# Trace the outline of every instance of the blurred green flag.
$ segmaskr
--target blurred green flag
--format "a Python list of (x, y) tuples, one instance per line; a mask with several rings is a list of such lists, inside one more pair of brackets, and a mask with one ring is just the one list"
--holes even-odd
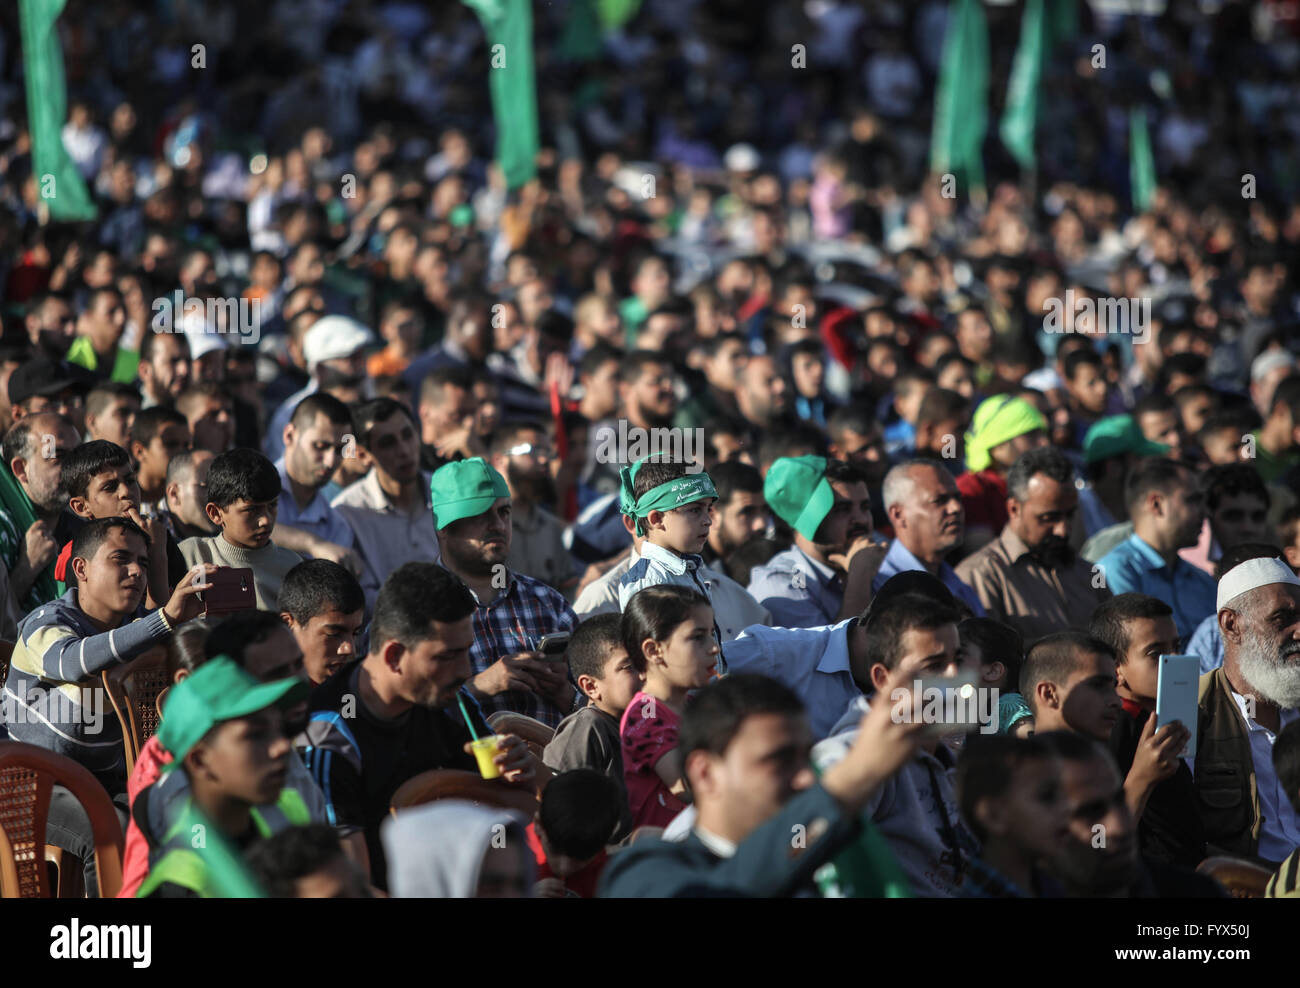
[(931, 171), (940, 174), (950, 172), (961, 175), (971, 188), (983, 188), (982, 146), (987, 128), (987, 95), (989, 79), (989, 58), (987, 24), (981, 0), (956, 0), (950, 9), (936, 94), (931, 152)]
[(46, 204), (52, 219), (74, 221), (95, 219), (97, 210), (80, 175), (62, 143), (61, 131), (66, 121), (66, 96), (64, 67), (56, 23), (67, 0), (20, 0), (21, 33), (29, 126), (32, 144), (32, 165), (40, 201)]
[(531, 0), (462, 0), (479, 16), (489, 44), (489, 80), (497, 138), (496, 159), (504, 173), (508, 189), (516, 189), (536, 176), (536, 158), (539, 148), (537, 99), (532, 42), (532, 23)]
[(1136, 211), (1143, 212), (1148, 209), (1154, 196), (1157, 183), (1155, 165), (1147, 123), (1145, 110), (1134, 106), (1130, 111), (1130, 175), (1132, 204)]
[(1000, 127), (1000, 135), (1003, 143), (1022, 168), (1031, 169), (1035, 164), (1034, 142), (1038, 104), (1038, 92), (1047, 42), (1047, 29), (1042, 0), (1026, 0), (1022, 18), (1020, 36), (1008, 85), (1007, 99)]

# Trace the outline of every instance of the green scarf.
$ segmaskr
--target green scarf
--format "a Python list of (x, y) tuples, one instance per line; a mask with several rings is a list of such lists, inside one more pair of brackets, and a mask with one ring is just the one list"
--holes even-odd
[[(18, 542), (15, 551), (15, 562), (24, 553), (24, 541), (26, 532), (37, 520), (35, 508), (7, 464), (0, 464), (0, 506), (8, 515), (14, 526)], [(54, 575), (55, 561), (51, 561), (36, 578), (26, 600), (18, 602), (27, 611), (58, 597)]]
[(646, 461), (642, 460), (633, 466), (623, 469), (620, 474), (620, 508), (622, 513), (635, 518), (637, 535), (642, 536), (647, 534), (646, 519), (652, 510), (669, 511), (700, 500), (719, 497), (707, 473), (679, 478), (656, 486), (637, 498), (633, 497), (633, 484), (637, 470)]

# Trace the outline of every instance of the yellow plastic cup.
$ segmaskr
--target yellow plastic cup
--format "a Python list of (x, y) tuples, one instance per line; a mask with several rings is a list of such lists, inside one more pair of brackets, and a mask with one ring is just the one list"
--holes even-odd
[(481, 776), (484, 780), (499, 778), (501, 773), (494, 760), (500, 749), (500, 736), (495, 734), (472, 741), (471, 746), (476, 759)]

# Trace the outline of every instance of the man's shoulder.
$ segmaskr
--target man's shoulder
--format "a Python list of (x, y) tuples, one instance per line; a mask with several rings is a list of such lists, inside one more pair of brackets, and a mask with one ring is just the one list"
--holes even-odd
[(658, 838), (639, 841), (611, 856), (601, 876), (599, 891), (600, 897), (670, 897), (703, 878), (703, 873), (721, 860), (692, 835), (685, 840), (670, 842)]
[(178, 549), (187, 562), (195, 558), (211, 559), (212, 555), (213, 536), (192, 536), (181, 541), (178, 545)]
[(522, 573), (511, 570), (516, 586), (516, 592), (525, 597), (532, 597), (562, 610), (569, 610), (570, 606), (564, 595), (554, 588), (540, 580)]
[(954, 567), (954, 572), (963, 582), (970, 583), (972, 577), (986, 576), (1008, 569), (1012, 562), (1005, 546), (1000, 537), (994, 539), (963, 560)]

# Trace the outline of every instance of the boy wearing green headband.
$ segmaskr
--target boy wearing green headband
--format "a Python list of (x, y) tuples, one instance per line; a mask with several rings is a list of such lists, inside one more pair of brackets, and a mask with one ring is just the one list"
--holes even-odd
[[(240, 894), (239, 884), (251, 893), (251, 883), (229, 851), (243, 851), (258, 839), (289, 826), (309, 823), (309, 812), (296, 790), (286, 788), (290, 759), (295, 757), (281, 711), (305, 698), (309, 685), (299, 677), (261, 683), (225, 655), (213, 658), (172, 688), (158, 740), (173, 757), (159, 782), (142, 792), (133, 806), (133, 817), (151, 847), (150, 872), (137, 893), (137, 897), (206, 897)], [(183, 771), (190, 788), (190, 797), (168, 817), (166, 828), (148, 808), (170, 782), (175, 769)]]
[(619, 586), (619, 606), (622, 611), (636, 592), (650, 586), (673, 584), (696, 590), (712, 601), (708, 585), (699, 572), (704, 564), (700, 552), (706, 543), (711, 525), (711, 508), (718, 495), (707, 472), (690, 473), (685, 465), (647, 457), (621, 472), (620, 497), (623, 513), (634, 518), (638, 533), (645, 537), (640, 558), (624, 575)]

